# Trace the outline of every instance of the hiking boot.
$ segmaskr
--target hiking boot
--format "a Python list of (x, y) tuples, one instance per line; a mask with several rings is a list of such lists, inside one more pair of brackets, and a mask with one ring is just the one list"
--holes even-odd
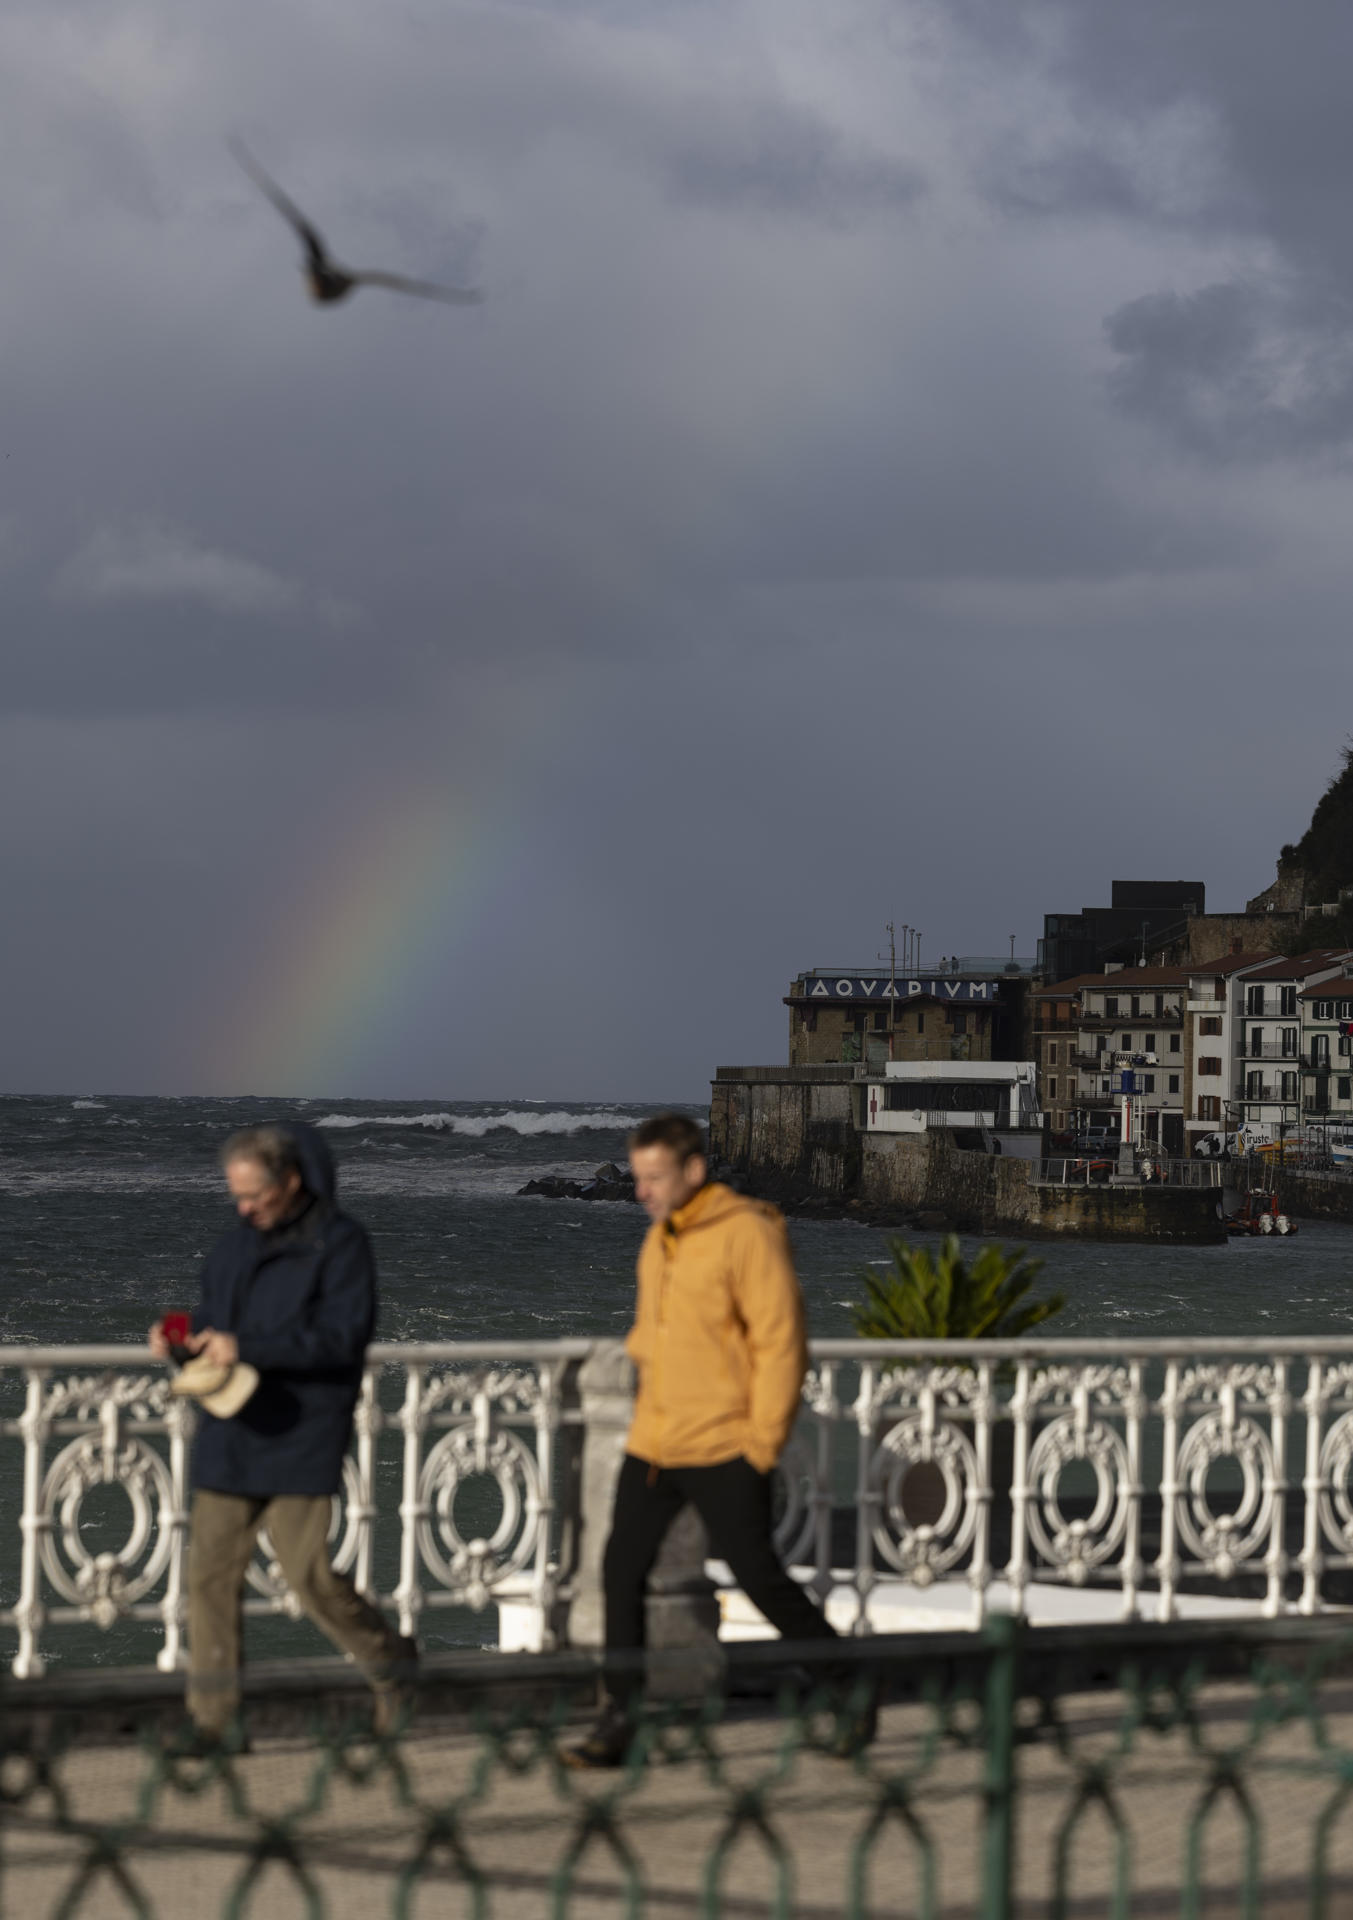
[(562, 1749), (560, 1757), (566, 1766), (582, 1770), (617, 1769), (624, 1765), (634, 1739), (634, 1727), (627, 1715), (612, 1704), (604, 1709), (591, 1731), (579, 1741)]

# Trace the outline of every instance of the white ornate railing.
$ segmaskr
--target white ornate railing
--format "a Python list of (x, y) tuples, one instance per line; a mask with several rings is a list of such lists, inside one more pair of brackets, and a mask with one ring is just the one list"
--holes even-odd
[[(558, 1440), (564, 1425), (578, 1426), (577, 1405), (566, 1405), (570, 1378), (592, 1343), (580, 1341), (377, 1345), (370, 1354), (330, 1536), (334, 1562), (398, 1614), (402, 1632), (413, 1633), (423, 1610), (461, 1605), (479, 1609), (505, 1596), (527, 1601), (545, 1622), (553, 1616), (563, 1552), (569, 1552), (568, 1516), (556, 1510)], [(0, 1416), (0, 1439), (22, 1444), (19, 1576), (15, 1603), (0, 1608), (0, 1622), (18, 1630), (12, 1669), (19, 1677), (41, 1673), (43, 1630), (90, 1622), (105, 1629), (122, 1619), (159, 1622), (164, 1632), (157, 1663), (167, 1670), (183, 1664), (189, 1448), (196, 1411), (168, 1393), (168, 1372), (139, 1349), (119, 1345), (0, 1349), (0, 1393), (22, 1381), (22, 1408)], [(82, 1527), (82, 1508), (96, 1486), (120, 1486), (131, 1507), (126, 1536), (116, 1547), (92, 1548)], [(246, 1613), (298, 1613), (264, 1533), (247, 1576)], [(498, 1494), (484, 1530), (466, 1532), (457, 1497), (474, 1481), (492, 1482)], [(399, 1521), (397, 1557), (378, 1553), (383, 1492), (386, 1519)], [(12, 1557), (0, 1550), (0, 1596), (11, 1588)], [(13, 1458), (0, 1455), (0, 1492)]]
[[(961, 1581), (979, 1624), (994, 1580), (1009, 1583), (1000, 1601), (1023, 1611), (1034, 1583), (1114, 1590), (1122, 1616), (1174, 1617), (1182, 1594), (1203, 1587), (1229, 1592), (1268, 1616), (1353, 1603), (1353, 1338), (1327, 1340), (927, 1342), (817, 1341), (802, 1417), (784, 1461), (778, 1544), (822, 1596), (854, 1592), (854, 1631), (870, 1631), (871, 1599), (883, 1584)], [(564, 1635), (607, 1519), (605, 1481), (582, 1473), (588, 1420), (595, 1449), (624, 1435), (624, 1400), (588, 1398), (582, 1364), (600, 1344), (582, 1340), (373, 1347), (331, 1535), (335, 1560), (414, 1632), (426, 1610), (514, 1602), (536, 1620), (538, 1645)], [(0, 1624), (13, 1631), (16, 1675), (42, 1672), (44, 1637), (63, 1628), (153, 1622), (164, 1669), (182, 1665), (190, 1407), (168, 1396), (165, 1370), (130, 1347), (0, 1348), (0, 1501), (13, 1550), (0, 1552)], [(264, 1536), (248, 1575), (250, 1613), (295, 1612)], [(83, 1510), (95, 1489), (119, 1487), (131, 1511), (123, 1534), (90, 1528)], [(583, 1523), (595, 1530), (591, 1562), (578, 1546)]]
[[(1264, 1615), (1315, 1613), (1353, 1602), (1353, 1580), (1331, 1581), (1353, 1568), (1353, 1338), (1214, 1341), (817, 1342), (805, 1396), (817, 1417), (810, 1459), (802, 1422), (783, 1462), (796, 1486), (782, 1533), (796, 1560), (811, 1556), (818, 1592), (841, 1587), (840, 1556), (831, 1554), (831, 1500), (840, 1500), (842, 1428), (854, 1426), (845, 1470), (854, 1476), (855, 1554), (847, 1579), (857, 1595), (855, 1631), (868, 1631), (869, 1593), (889, 1578), (924, 1587), (959, 1575), (971, 1590), (972, 1624), (981, 1624), (992, 1581), (1006, 1580), (1011, 1610), (1024, 1612), (1033, 1582), (1117, 1589), (1123, 1618), (1149, 1617), (1173, 1619), (1183, 1591), (1228, 1591)], [(929, 1512), (920, 1513), (907, 1484), (922, 1462), (930, 1473)], [(846, 1398), (838, 1392), (838, 1374), (851, 1363), (859, 1369)]]

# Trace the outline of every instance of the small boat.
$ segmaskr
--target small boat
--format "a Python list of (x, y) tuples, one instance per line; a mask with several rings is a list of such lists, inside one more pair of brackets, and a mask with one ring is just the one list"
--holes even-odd
[(1247, 1192), (1239, 1209), (1223, 1218), (1228, 1234), (1261, 1236), (1276, 1234), (1284, 1236), (1297, 1232), (1296, 1222), (1279, 1209), (1276, 1193), (1260, 1188), (1253, 1188)]

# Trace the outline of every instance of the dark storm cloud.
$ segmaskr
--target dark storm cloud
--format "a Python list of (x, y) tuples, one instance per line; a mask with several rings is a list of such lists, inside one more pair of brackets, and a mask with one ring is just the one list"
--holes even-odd
[(1051, 122), (1002, 131), (980, 169), (990, 196), (1005, 211), (1064, 219), (1100, 215), (1191, 234), (1203, 244), (1261, 245), (1269, 257), (1248, 260), (1244, 277), (1147, 290), (1108, 317), (1108, 342), (1124, 359), (1110, 379), (1115, 399), (1197, 454), (1220, 460), (1260, 460), (1343, 449), (1353, 435), (1353, 370), (1348, 345), (1353, 314), (1353, 228), (1348, 219), (1347, 182), (1353, 167), (1353, 117), (1348, 112), (1347, 75), (1353, 62), (1353, 10), (1311, 0), (1278, 9), (1260, 0), (1148, 0), (1130, 7), (1089, 7), (1052, 0), (994, 6), (986, 0), (960, 0), (958, 11), (977, 41), (1048, 86), (1064, 108)]
[(907, 211), (926, 189), (921, 169), (879, 152), (853, 146), (821, 118), (784, 104), (752, 101), (745, 115), (722, 118), (701, 142), (680, 144), (665, 159), (666, 172), (673, 194), (697, 204), (794, 215), (846, 224), (880, 210)]
[[(784, 983), (799, 965), (869, 957), (889, 916), (924, 926), (937, 951), (1030, 950), (1042, 910), (1104, 896), (1108, 872), (1199, 870), (1221, 905), (1259, 889), (1337, 756), (1353, 681), (1345, 641), (1345, 121), (1336, 17), (1193, 0), (1126, 8), (907, 0), (556, 4), (216, 5), (213, 0), (15, 1), (0, 27), (0, 355), (7, 401), (0, 437), (0, 847), (6, 858), (7, 1005), (24, 1009), (5, 1069), (14, 1084), (204, 1089), (235, 1073), (229, 1037), (273, 1020), (272, 987), (387, 939), (390, 961), (330, 1036), (329, 1091), (695, 1098), (719, 1058), (782, 1056)], [(306, 304), (294, 238), (225, 151), (236, 130), (348, 260), (484, 288), (484, 307), (460, 312), (366, 292), (333, 313)], [(1277, 631), (1300, 633), (1293, 665), (1320, 677), (1324, 718), (1249, 691)]]
[(1117, 402), (1174, 435), (1199, 454), (1219, 460), (1310, 454), (1343, 448), (1353, 434), (1353, 337), (1327, 309), (1305, 319), (1294, 300), (1277, 297), (1272, 287), (1232, 283), (1205, 287), (1188, 297), (1172, 293), (1144, 296), (1121, 307), (1106, 323), (1107, 339), (1121, 362), (1109, 378)]
[(1149, 194), (1128, 164), (1081, 141), (1064, 143), (1049, 155), (1028, 154), (1015, 143), (1007, 143), (990, 156), (983, 169), (988, 197), (1001, 211), (1008, 214), (1140, 217), (1150, 212)]

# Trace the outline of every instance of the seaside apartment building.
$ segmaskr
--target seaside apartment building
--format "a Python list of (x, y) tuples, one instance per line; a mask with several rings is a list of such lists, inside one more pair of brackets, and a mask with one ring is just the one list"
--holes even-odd
[(1079, 993), (1070, 981), (1036, 989), (1032, 996), (1033, 1018), (1033, 1055), (1038, 1071), (1039, 1103), (1052, 1133), (1059, 1134), (1075, 1131), (1080, 1097), (1077, 1061), (1080, 1004)]
[(1353, 960), (1345, 960), (1338, 975), (1304, 986), (1298, 997), (1301, 1014), (1301, 1116), (1304, 1126), (1337, 1125), (1344, 1128), (1353, 1127)]
[(1186, 1051), (1191, 1063), (1191, 1082), (1186, 1089), (1185, 1154), (1192, 1155), (1199, 1138), (1234, 1127), (1244, 1070), (1241, 1036), (1245, 1000), (1243, 982), (1274, 961), (1272, 953), (1232, 953), (1190, 968), (1186, 1013), (1191, 1026), (1190, 1044)]
[(1183, 1156), (1185, 1084), (1189, 1063), (1185, 1042), (1189, 1035), (1185, 1017), (1189, 978), (1187, 967), (1118, 968), (1081, 985), (1079, 1035), (1082, 1104), (1091, 1109), (1091, 1124), (1118, 1125), (1120, 1104), (1113, 1096), (1114, 1075), (1131, 1070), (1135, 1084), (1134, 1102), (1138, 1117), (1134, 1135), (1139, 1144), (1156, 1146), (1169, 1157)]
[(1116, 1089), (1125, 1071), (1134, 1081), (1135, 1139), (1170, 1156), (1182, 1156), (1191, 1037), (1185, 1016), (1190, 976), (1187, 967), (1118, 967), (1069, 979), (1035, 991), (1035, 1030), (1040, 1078), (1040, 1100), (1055, 1132), (1091, 1125), (1119, 1128), (1120, 1104)]
[[(1330, 1066), (1314, 1064), (1331, 1057), (1324, 1043), (1330, 1035), (1332, 1022), (1314, 1017), (1314, 1005), (1353, 997), (1353, 984), (1343, 996), (1332, 983), (1344, 981), (1353, 967), (1353, 952), (1342, 949), (1317, 949), (1295, 956), (1271, 961), (1244, 976), (1238, 984), (1243, 995), (1238, 1053), (1241, 1075), (1236, 1100), (1239, 1119), (1278, 1138), (1301, 1125), (1306, 1096), (1329, 1099)], [(1304, 1007), (1308, 990), (1325, 986), (1324, 994), (1311, 993), (1310, 1036), (1303, 1042)]]

